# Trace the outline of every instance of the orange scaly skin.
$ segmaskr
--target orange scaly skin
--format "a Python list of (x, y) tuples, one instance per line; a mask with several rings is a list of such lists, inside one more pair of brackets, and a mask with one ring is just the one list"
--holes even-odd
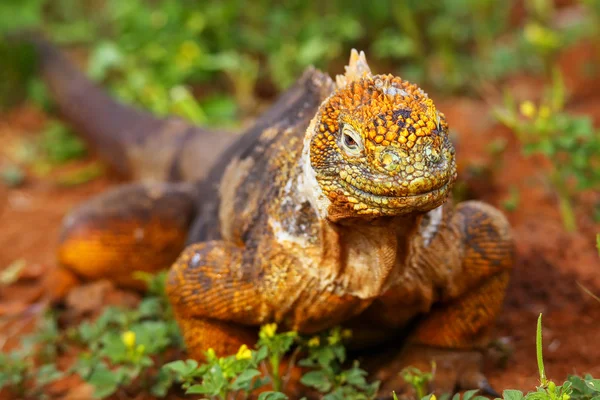
[(421, 89), (394, 76), (372, 76), (363, 55), (353, 54), (345, 76), (339, 77), (337, 87), (325, 76), (316, 74), (313, 83), (325, 90), (319, 109), (291, 109), (284, 121), (262, 130), (253, 149), (231, 161), (221, 181), (217, 240), (190, 245), (170, 269), (168, 293), (192, 357), (202, 359), (204, 351), (211, 347), (221, 354), (234, 354), (241, 344), (253, 344), (255, 326), (270, 322), (304, 333), (312, 333), (344, 323), (355, 330), (356, 345), (372, 345), (397, 335), (400, 329), (410, 330), (407, 349), (399, 358), (415, 364), (437, 358), (438, 363), (456, 365), (454, 372), (438, 383), (438, 388), (452, 389), (457, 385), (486, 388), (487, 382), (479, 372), (477, 352), (485, 343), (501, 306), (514, 256), (509, 226), (499, 210), (479, 202), (465, 202), (454, 208), (448, 198), (456, 173), (454, 153), (445, 119)]

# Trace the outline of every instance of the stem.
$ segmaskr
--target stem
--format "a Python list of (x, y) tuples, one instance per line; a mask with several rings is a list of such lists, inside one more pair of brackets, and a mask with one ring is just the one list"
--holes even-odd
[[(571, 199), (569, 195), (568, 190), (564, 182), (561, 178), (559, 172), (554, 172), (551, 177), (552, 184), (556, 188), (558, 195), (559, 205), (559, 209), (563, 222), (566, 231), (570, 233), (574, 232), (577, 228), (576, 219)], [(555, 168), (559, 168), (557, 165)]]
[(536, 352), (538, 367), (540, 375), (540, 381), (542, 386), (546, 386), (547, 382), (543, 361), (542, 348), (542, 314), (540, 313), (537, 323), (536, 336)]
[(570, 200), (568, 196), (564, 195), (559, 192), (559, 205), (560, 211), (563, 221), (563, 223), (567, 232), (573, 232), (577, 229), (576, 220), (573, 208)]
[(279, 355), (274, 355), (270, 357), (271, 368), (272, 370), (272, 378), (274, 391), (280, 392), (281, 390), (282, 383), (279, 371), (280, 359)]
[(416, 384), (417, 399), (422, 399), (425, 395), (422, 384), (418, 384), (417, 386)]

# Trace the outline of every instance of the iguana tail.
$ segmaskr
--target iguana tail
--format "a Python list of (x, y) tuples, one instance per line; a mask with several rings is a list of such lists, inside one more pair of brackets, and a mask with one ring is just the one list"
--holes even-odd
[(28, 40), (33, 43), (39, 56), (39, 62), (42, 75), (62, 116), (88, 143), (92, 149), (119, 174), (135, 179), (172, 181), (181, 180), (187, 181), (201, 179), (219, 159), (220, 155), (238, 136), (230, 133), (205, 130), (175, 118), (160, 119), (149, 113), (117, 102), (76, 68), (58, 48), (39, 35), (29, 35)]

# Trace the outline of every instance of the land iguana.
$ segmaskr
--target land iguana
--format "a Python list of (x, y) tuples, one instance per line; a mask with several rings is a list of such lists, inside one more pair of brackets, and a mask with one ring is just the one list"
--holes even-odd
[(421, 88), (395, 76), (372, 74), (363, 53), (352, 52), (345, 74), (333, 79), (312, 67), (243, 135), (204, 131), (179, 121), (162, 120), (118, 104), (78, 73), (55, 49), (40, 41), (42, 68), (62, 112), (113, 167), (143, 181), (120, 187), (89, 201), (66, 217), (58, 252), (59, 262), (77, 278), (110, 278), (123, 285), (133, 285), (132, 270), (154, 271), (170, 267), (167, 291), (191, 357), (201, 359), (209, 347), (222, 355), (235, 353), (242, 344), (254, 344), (258, 325), (275, 322), (283, 328), (310, 334), (339, 325), (351, 327), (356, 348), (402, 338), (406, 346), (393, 362), (428, 367), (433, 359), (439, 368), (434, 383), (437, 389), (476, 388), (492, 391), (480, 370), (481, 352), (490, 338), (496, 316), (500, 312), (513, 263), (513, 245), (509, 225), (500, 211), (476, 200), (453, 205), (449, 195), (456, 177), (455, 151), (449, 138), (447, 120)]

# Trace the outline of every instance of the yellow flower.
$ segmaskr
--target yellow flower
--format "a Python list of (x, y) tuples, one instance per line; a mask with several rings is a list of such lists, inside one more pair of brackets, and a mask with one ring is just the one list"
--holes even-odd
[(350, 339), (352, 336), (352, 331), (349, 329), (344, 329), (342, 332), (342, 338), (346, 339)]
[(432, 394), (430, 398), (430, 400), (437, 400), (436, 396), (434, 395), (436, 394)]
[(136, 336), (134, 332), (130, 330), (123, 333), (122, 332), (121, 339), (123, 343), (124, 343), (126, 347), (131, 349), (135, 346), (136, 340)]
[(320, 344), (320, 338), (317, 336), (313, 336), (308, 342), (308, 346), (311, 347), (318, 347)]
[(546, 105), (542, 105), (539, 110), (539, 117), (542, 119), (546, 119), (550, 117), (551, 112), (550, 107), (549, 107)]
[(520, 111), (522, 115), (528, 118), (532, 118), (535, 116), (536, 112), (536, 107), (534, 103), (530, 101), (525, 101), (520, 104)]
[(551, 30), (540, 24), (536, 23), (530, 23), (525, 26), (524, 31), (524, 38), (531, 44), (537, 47), (542, 50), (548, 51), (549, 50), (553, 50), (559, 47), (561, 43), (561, 39), (557, 33)]
[(267, 324), (263, 326), (262, 330), (265, 336), (269, 338), (273, 337), (275, 334), (277, 330), (277, 324), (275, 323), (270, 323), (272, 324)]
[(206, 357), (208, 361), (211, 361), (217, 358), (216, 353), (213, 348), (209, 348), (206, 352)]
[(194, 41), (190, 40), (186, 40), (181, 44), (179, 50), (181, 58), (182, 56), (186, 60), (191, 62), (191, 61), (200, 56), (201, 52), (199, 47)]
[(235, 357), (236, 357), (237, 360), (251, 359), (252, 355), (251, 350), (247, 347), (248, 346), (244, 344), (242, 345), (241, 345)]

